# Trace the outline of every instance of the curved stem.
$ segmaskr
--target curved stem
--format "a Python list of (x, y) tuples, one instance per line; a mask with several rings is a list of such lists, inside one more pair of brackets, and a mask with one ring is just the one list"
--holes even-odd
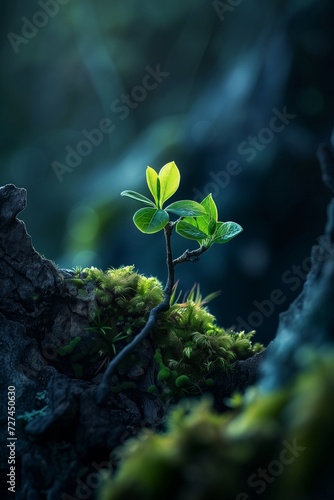
[(171, 242), (171, 238), (174, 225), (172, 223), (168, 223), (164, 229), (165, 240), (166, 244), (167, 262), (167, 280), (166, 285), (164, 289), (165, 300), (168, 300), (168, 309), (169, 307), (169, 303), (173, 288), (175, 279), (174, 267), (174, 263), (172, 253)]
[(174, 266), (175, 266), (172, 255), (171, 241), (171, 237), (174, 225), (173, 223), (168, 223), (164, 229), (166, 245), (167, 261), (167, 278), (166, 285), (164, 289), (164, 297), (163, 301), (153, 308), (150, 312), (147, 322), (141, 331), (136, 335), (132, 341), (121, 350), (109, 364), (105, 372), (102, 380), (97, 389), (97, 400), (99, 404), (103, 404), (107, 398), (112, 376), (117, 366), (135, 347), (139, 343), (148, 335), (157, 323), (158, 315), (162, 312), (166, 312), (170, 306), (170, 301), (174, 284)]

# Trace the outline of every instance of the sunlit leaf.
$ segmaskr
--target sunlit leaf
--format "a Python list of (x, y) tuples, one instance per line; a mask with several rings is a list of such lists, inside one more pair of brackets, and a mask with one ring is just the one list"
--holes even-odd
[(200, 230), (201, 230), (209, 235), (213, 235), (216, 229), (216, 225), (218, 218), (218, 213), (216, 205), (213, 199), (211, 193), (200, 203), (204, 207), (206, 214), (201, 217), (197, 219), (197, 224)]
[(154, 206), (154, 203), (146, 197), (143, 195), (134, 191), (128, 190), (126, 190), (121, 192), (121, 196), (125, 196), (136, 200), (141, 202), (147, 204)]
[(213, 242), (216, 243), (221, 244), (225, 243), (229, 241), (243, 231), (243, 228), (238, 224), (234, 222), (228, 221), (229, 222), (219, 223), (217, 225), (217, 229), (214, 235), (214, 237)]
[(137, 211), (133, 216), (133, 220), (137, 228), (142, 232), (148, 234), (156, 233), (165, 227), (169, 220), (169, 217), (166, 211), (154, 208), (148, 207), (150, 208), (143, 208)]
[(147, 167), (146, 172), (146, 178), (147, 184), (157, 206), (159, 206), (160, 192), (160, 182), (159, 177), (157, 173), (153, 168), (149, 167)]
[(205, 214), (205, 209), (198, 203), (194, 201), (190, 200), (184, 200), (175, 202), (166, 207), (165, 210), (169, 212), (173, 213), (181, 217), (194, 217), (199, 216)]
[(207, 235), (203, 232), (198, 229), (197, 226), (183, 220), (182, 220), (177, 223), (176, 227), (176, 231), (180, 236), (197, 241), (202, 240), (207, 238)]
[(214, 234), (216, 230), (217, 224), (214, 220), (211, 219), (209, 222), (208, 227), (208, 231), (209, 235), (213, 235)]
[(196, 225), (200, 230), (208, 235), (209, 235), (209, 218), (207, 215), (203, 215), (196, 218)]
[(218, 214), (217, 207), (212, 197), (212, 196), (211, 192), (201, 203), (201, 204), (205, 209), (210, 218), (210, 220), (214, 220), (216, 223), (218, 220)]
[(180, 180), (180, 173), (175, 163), (176, 162), (170, 162), (163, 166), (159, 173), (160, 187), (160, 208), (162, 208), (163, 203), (171, 197), (177, 190), (179, 186)]

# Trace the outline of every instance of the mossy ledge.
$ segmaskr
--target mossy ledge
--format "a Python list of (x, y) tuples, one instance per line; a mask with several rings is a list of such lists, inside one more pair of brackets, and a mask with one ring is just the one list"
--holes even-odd
[[(197, 294), (191, 293), (181, 303), (177, 302), (174, 295), (170, 309), (160, 315), (156, 326), (151, 335), (156, 367), (156, 391), (149, 385), (147, 390), (156, 394), (164, 401), (177, 400), (181, 397), (206, 393), (213, 385), (212, 373), (230, 371), (235, 361), (244, 360), (265, 349), (261, 344), (252, 342), (253, 333), (227, 331), (218, 325), (214, 316), (210, 314), (197, 290)], [(93, 291), (95, 299), (95, 308), (91, 311), (90, 325), (84, 329), (82, 335), (71, 341), (69, 345), (62, 348), (61, 355), (66, 357), (73, 369), (74, 374), (90, 373), (102, 370), (111, 359), (137, 334), (146, 323), (150, 310), (163, 300), (163, 289), (161, 284), (156, 278), (143, 276), (134, 270), (134, 266), (124, 266), (116, 269), (110, 268), (106, 272), (94, 267), (75, 269), (70, 281), (76, 286), (81, 297), (88, 296)], [(123, 374), (141, 363), (141, 359), (135, 353), (122, 362), (119, 371)], [(86, 342), (80, 342), (82, 336)]]

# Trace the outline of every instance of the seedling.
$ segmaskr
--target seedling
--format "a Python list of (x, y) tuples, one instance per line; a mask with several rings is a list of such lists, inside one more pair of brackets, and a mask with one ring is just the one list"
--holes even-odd
[[(183, 262), (198, 260), (199, 256), (210, 248), (214, 243), (223, 244), (229, 241), (242, 231), (242, 227), (234, 222), (224, 222), (218, 221), (218, 213), (216, 205), (210, 193), (201, 203), (190, 200), (183, 200), (172, 203), (164, 208), (164, 203), (174, 195), (180, 185), (180, 172), (174, 162), (169, 162), (160, 169), (159, 174), (149, 166), (146, 170), (146, 181), (153, 200), (139, 193), (129, 190), (123, 191), (121, 195), (131, 198), (142, 203), (147, 206), (136, 211), (133, 217), (134, 223), (139, 230), (146, 234), (152, 234), (163, 230), (165, 236), (167, 260), (167, 281), (164, 290), (164, 300), (151, 310), (147, 322), (143, 328), (130, 343), (125, 346), (110, 362), (99, 387), (97, 396), (100, 403), (104, 402), (107, 395), (111, 377), (118, 363), (140, 342), (151, 332), (156, 323), (159, 314), (169, 309), (173, 298), (174, 286), (175, 266)], [(187, 250), (177, 258), (173, 258), (171, 243), (171, 237), (174, 227), (179, 235), (185, 238), (197, 241), (199, 245), (195, 250)], [(179, 216), (174, 222), (170, 220), (170, 214)]]
[(147, 166), (146, 175), (147, 184), (153, 197), (154, 201), (141, 194), (134, 191), (127, 190), (122, 192), (121, 195), (129, 197), (148, 205), (150, 206), (139, 210), (133, 215), (133, 220), (137, 228), (142, 232), (148, 234), (155, 233), (165, 228), (169, 223), (169, 214), (175, 214), (180, 217), (173, 226), (176, 224), (176, 232), (183, 237), (197, 241), (201, 247), (207, 249), (214, 243), (222, 244), (227, 242), (239, 234), (242, 230), (241, 226), (233, 222), (219, 222), (217, 207), (210, 193), (200, 204), (191, 200), (184, 200), (175, 202), (163, 208), (164, 203), (177, 191), (180, 181), (180, 173), (175, 163), (171, 162), (162, 167), (159, 174), (153, 169)]

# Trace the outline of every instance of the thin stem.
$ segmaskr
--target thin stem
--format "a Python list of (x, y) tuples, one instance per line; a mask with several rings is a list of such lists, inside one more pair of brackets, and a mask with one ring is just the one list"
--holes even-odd
[(168, 305), (169, 307), (170, 296), (171, 298), (172, 291), (174, 284), (175, 277), (174, 268), (174, 263), (172, 253), (171, 242), (171, 238), (174, 225), (172, 223), (168, 223), (164, 229), (165, 240), (166, 244), (167, 262), (167, 280), (165, 288), (164, 287), (165, 300), (168, 299)]
[(171, 237), (174, 225), (173, 223), (168, 223), (164, 229), (166, 245), (167, 261), (167, 281), (164, 290), (164, 297), (163, 301), (151, 310), (147, 321), (142, 330), (136, 335), (132, 341), (121, 350), (109, 364), (99, 385), (97, 391), (97, 400), (99, 404), (103, 404), (107, 398), (112, 376), (118, 364), (149, 334), (156, 324), (159, 314), (168, 310), (170, 306), (170, 301), (174, 284), (174, 263), (172, 255), (171, 242)]

